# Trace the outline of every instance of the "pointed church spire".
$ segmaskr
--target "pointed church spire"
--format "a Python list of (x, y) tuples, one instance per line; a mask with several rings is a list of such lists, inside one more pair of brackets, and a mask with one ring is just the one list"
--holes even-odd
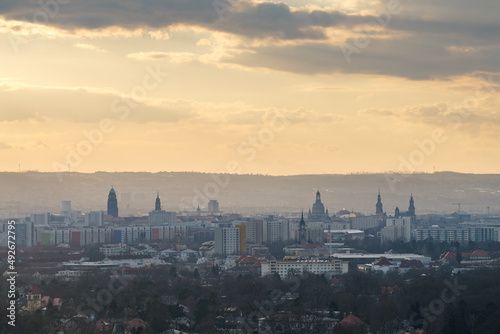
[(299, 242), (302, 244), (306, 243), (306, 226), (303, 215), (303, 211), (302, 209), (301, 218), (301, 219), (299, 223)]
[(159, 196), (159, 192), (157, 192), (157, 196), (155, 204), (155, 211), (161, 211), (161, 202)]
[(378, 192), (378, 196), (376, 206), (376, 214), (383, 214), (383, 205), (381, 201), (380, 188), (379, 188)]
[(410, 197), (408, 213), (412, 216), (415, 216), (415, 210), (414, 201), (412, 193), (411, 192), (411, 197)]
[(299, 223), (299, 227), (304, 226), (305, 228), (305, 222), (303, 212), (303, 208), (301, 214), (301, 219)]

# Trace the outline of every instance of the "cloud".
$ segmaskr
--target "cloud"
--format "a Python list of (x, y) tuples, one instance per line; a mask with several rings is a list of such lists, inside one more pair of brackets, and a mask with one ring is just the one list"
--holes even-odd
[(168, 60), (174, 63), (179, 63), (190, 62), (196, 59), (196, 54), (189, 52), (157, 52), (154, 51), (150, 52), (143, 52), (131, 53), (126, 56), (132, 59), (143, 61), (148, 60)]
[(84, 87), (67, 88), (63, 87), (24, 86), (20, 83), (9, 85), (2, 83), (0, 87), (0, 99), (6, 111), (0, 115), (0, 122), (8, 122), (32, 120), (42, 122), (54, 119), (67, 120), (75, 122), (96, 122), (104, 118), (119, 119), (141, 123), (154, 122), (177, 122), (190, 117), (191, 110), (189, 103), (181, 101), (137, 99), (116, 92)]
[[(500, 22), (496, 15), (500, 10), (500, 2), (493, 0), (482, 0), (472, 3), (468, 0), (423, 0), (418, 2), (402, 1), (395, 11), (386, 1), (354, 2), (352, 6), (320, 6), (325, 2), (317, 1), (307, 6), (300, 6), (298, 2), (261, 2), (246, 0), (231, 1), (219, 0), (224, 5), (217, 9), (213, 0), (166, 0), (162, 1), (144, 0), (87, 0), (83, 1), (71, 1), (50, 11), (41, 7), (36, 1), (5, 1), (0, 3), (0, 14), (10, 22), (39, 23), (78, 35), (82, 30), (111, 33), (122, 30), (142, 34), (146, 33), (155, 38), (166, 39), (171, 38), (167, 30), (184, 27), (234, 35), (241, 39), (242, 43), (214, 61), (222, 63), (302, 74), (358, 73), (387, 75), (419, 80), (450, 77), (478, 71), (500, 72), (500, 47), (494, 43), (500, 35)], [(183, 51), (175, 53), (155, 52), (143, 52), (128, 54), (135, 59), (169, 59), (175, 62), (192, 61), (192, 55)], [(356, 51), (347, 57), (340, 45), (349, 47)], [(8, 25), (2, 29), (16, 30)], [(205, 39), (200, 45), (209, 46)], [(44, 14), (47, 20), (39, 20)]]
[[(394, 124), (394, 120), (399, 120), (413, 127), (418, 124), (421, 124), (435, 128), (438, 127), (448, 129), (457, 134), (467, 134), (475, 137), (481, 135), (498, 138), (497, 134), (500, 129), (500, 116), (496, 111), (498, 107), (494, 102), (483, 102), (473, 108), (467, 107), (467, 101), (460, 103), (452, 104), (440, 103), (424, 105), (407, 106), (400, 108), (393, 108), (389, 109), (375, 108), (360, 110), (357, 115), (363, 118), (371, 118), (380, 119), (388, 118), (392, 119), (389, 123)], [(401, 127), (407, 128), (401, 123)]]
[(18, 82), (0, 81), (0, 98), (4, 109), (10, 111), (0, 114), (0, 122), (10, 122), (29, 121), (42, 123), (52, 120), (60, 120), (81, 123), (98, 122), (104, 118), (137, 123), (176, 123), (186, 121), (193, 125), (199, 126), (216, 125), (229, 125), (239, 127), (261, 127), (270, 123), (276, 116), (281, 117), (288, 123), (292, 125), (301, 124), (313, 124), (320, 125), (344, 122), (345, 117), (331, 113), (320, 113), (313, 110), (302, 108), (291, 109), (270, 107), (260, 108), (253, 105), (241, 102), (227, 103), (216, 103), (177, 99), (152, 98), (136, 99), (129, 95), (125, 95), (117, 92), (89, 87), (65, 87), (28, 85)]
[[(323, 43), (313, 42), (304, 43), (299, 45), (273, 46), (265, 46), (257, 48), (250, 48), (250, 52), (234, 54), (221, 60), (226, 62), (251, 67), (257, 67), (286, 72), (290, 72), (308, 75), (321, 74), (344, 73), (371, 74), (385, 75), (409, 78), (413, 80), (425, 80), (437, 78), (448, 78), (454, 76), (469, 74), (476, 71), (495, 72), (500, 71), (500, 66), (496, 60), (500, 57), (500, 47), (483, 52), (476, 52), (467, 53), (454, 58), (451, 51), (446, 50), (444, 41), (439, 40), (433, 41), (425, 37), (409, 39), (372, 40), (368, 46), (346, 56), (340, 46)], [(453, 62), (449, 60), (453, 57)]]
[(99, 52), (108, 52), (105, 50), (97, 47), (97, 46), (89, 44), (83, 43), (77, 43), (72, 46), (74, 46), (78, 48), (94, 51)]
[(35, 2), (15, 2), (8, 4), (3, 1), (0, 5), (0, 14), (9, 20), (15, 20), (29, 22), (38, 22), (68, 30), (86, 29), (93, 30), (104, 29), (110, 27), (122, 27), (131, 30), (146, 27), (155, 29), (172, 27), (178, 25), (197, 26), (207, 28), (211, 30), (232, 33), (252, 38), (315, 39), (324, 39), (325, 35), (313, 27), (320, 27), (333, 26), (346, 18), (346, 14), (336, 11), (310, 11), (305, 9), (295, 10), (283, 3), (266, 2), (260, 3), (254, 3), (250, 1), (238, 0), (238, 8), (230, 6), (231, 2), (226, 2), (222, 9), (217, 9), (217, 4), (212, 0), (175, 0), (155, 1), (151, 0), (127, 1), (110, 0), (104, 2), (100, 0), (87, 0), (85, 1), (74, 1), (58, 6), (57, 10), (49, 11), (43, 9)]
[(8, 150), (13, 148), (13, 147), (3, 142), (0, 142), (0, 150)]

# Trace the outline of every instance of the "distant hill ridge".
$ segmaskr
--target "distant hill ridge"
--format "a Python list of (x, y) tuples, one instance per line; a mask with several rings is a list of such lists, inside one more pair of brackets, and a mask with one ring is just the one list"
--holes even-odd
[(62, 200), (72, 200), (72, 209), (87, 212), (93, 210), (105, 210), (109, 189), (113, 186), (118, 196), (120, 215), (143, 215), (153, 209), (158, 190), (164, 209), (172, 211), (195, 210), (198, 203), (203, 210), (208, 199), (218, 199), (221, 210), (226, 212), (251, 213), (274, 213), (307, 211), (314, 203), (316, 190), (320, 190), (322, 201), (331, 214), (343, 209), (352, 210), (368, 215), (374, 213), (379, 188), (385, 212), (392, 214), (397, 205), (401, 210), (407, 210), (410, 193), (414, 196), (417, 214), (452, 212), (458, 210), (458, 205), (452, 203), (461, 203), (461, 210), (473, 213), (486, 213), (489, 205), (491, 214), (500, 214), (500, 174), (469, 174), (450, 172), (407, 174), (388, 173), (300, 175), (285, 176), (216, 174), (192, 172), (106, 172), (84, 173), (0, 172), (0, 214), (3, 218), (13, 216), (24, 216), (36, 212), (60, 213)]

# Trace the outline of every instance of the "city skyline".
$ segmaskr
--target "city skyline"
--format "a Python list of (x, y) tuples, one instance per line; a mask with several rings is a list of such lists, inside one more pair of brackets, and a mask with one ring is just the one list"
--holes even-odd
[(0, 327), (13, 333), (285, 333), (289, 334), (394, 333), (491, 333), (500, 327), (500, 218), (500, 19), (500, 2), (492, 0), (126, 0), (26, 0), (0, 2), (0, 264), (3, 276)]
[(499, 3), (484, 0), (473, 4), (463, 0), (413, 3), (409, 1), (356, 1), (290, 0), (283, 2), (236, 0), (137, 2), (132, 3), (89, 1), (82, 3), (63, 0), (32, 2), (13, 2), (0, 4), (0, 98), (3, 102), (0, 117), (0, 171), (26, 170), (91, 172), (98, 171), (195, 171), (199, 172), (283, 175), (372, 172), (452, 171), (471, 173), (499, 173), (499, 76), (497, 33)]

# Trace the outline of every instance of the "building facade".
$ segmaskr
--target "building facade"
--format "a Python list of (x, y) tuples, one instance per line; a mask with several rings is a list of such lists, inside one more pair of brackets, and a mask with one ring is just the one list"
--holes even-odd
[(236, 227), (219, 227), (215, 229), (214, 237), (215, 247), (215, 253), (222, 256), (235, 255), (240, 255), (240, 229)]
[(332, 259), (328, 260), (308, 260), (286, 261), (282, 261), (272, 260), (261, 264), (261, 275), (264, 276), (277, 273), (283, 279), (289, 277), (289, 275), (293, 275), (300, 274), (304, 272), (308, 272), (314, 274), (324, 274), (329, 273), (340, 274), (344, 274), (348, 272), (348, 262), (337, 259)]
[(108, 195), (107, 208), (107, 214), (112, 216), (116, 218), (118, 217), (118, 205), (116, 193), (113, 187), (112, 187)]

